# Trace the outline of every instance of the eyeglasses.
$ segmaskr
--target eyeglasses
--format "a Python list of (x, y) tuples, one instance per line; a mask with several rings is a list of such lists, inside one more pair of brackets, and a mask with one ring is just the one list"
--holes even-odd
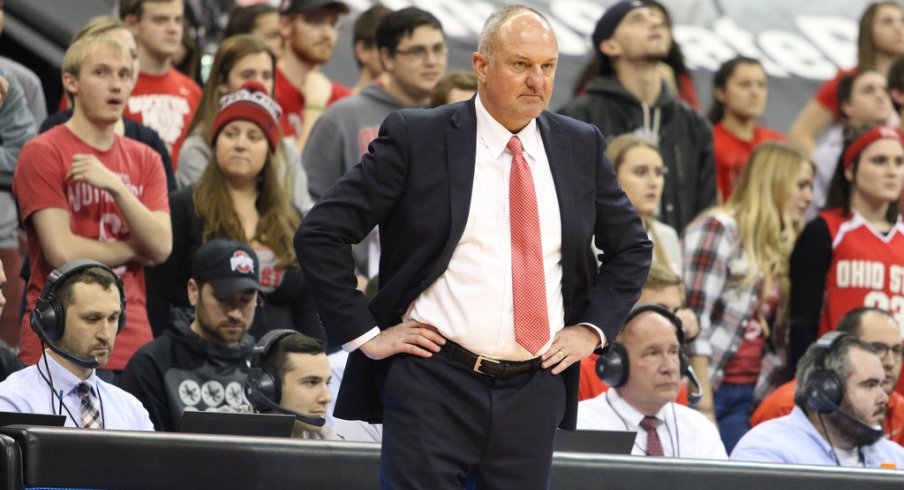
[(888, 353), (891, 353), (894, 359), (902, 359), (902, 355), (904, 355), (904, 345), (898, 344), (893, 346), (879, 342), (873, 342), (871, 344), (880, 358), (884, 358)]
[(446, 43), (439, 43), (430, 48), (422, 45), (414, 46), (406, 50), (396, 50), (395, 55), (409, 56), (414, 58), (418, 58), (423, 61), (428, 60), (428, 54), (431, 53), (437, 58), (445, 56), (448, 50)]

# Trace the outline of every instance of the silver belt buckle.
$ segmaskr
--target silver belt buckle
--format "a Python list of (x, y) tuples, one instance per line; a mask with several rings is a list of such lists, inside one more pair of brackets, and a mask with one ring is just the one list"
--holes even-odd
[(483, 362), (489, 362), (497, 364), (501, 364), (501, 361), (493, 359), (478, 355), (473, 367), (473, 371), (481, 374), (489, 376), (494, 376), (484, 372), (481, 370)]

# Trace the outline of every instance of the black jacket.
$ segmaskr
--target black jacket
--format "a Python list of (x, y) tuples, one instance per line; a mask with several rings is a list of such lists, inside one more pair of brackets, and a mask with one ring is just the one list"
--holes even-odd
[(187, 409), (203, 411), (228, 405), (234, 407), (244, 404), (243, 386), (249, 370), (249, 364), (254, 341), (249, 335), (245, 335), (237, 348), (222, 347), (202, 339), (190, 329), (191, 316), (179, 315), (173, 326), (160, 337), (142, 347), (132, 357), (120, 376), (119, 386), (139, 399), (148, 411), (157, 431), (175, 431), (179, 428), (183, 412)]
[(615, 76), (607, 77), (598, 76), (588, 83), (585, 94), (573, 99), (560, 109), (559, 113), (596, 125), (609, 143), (620, 134), (635, 133), (650, 136), (658, 142), (665, 166), (668, 170), (662, 197), (660, 220), (680, 231), (701, 211), (716, 203), (715, 168), (711, 125), (689, 106), (679, 101), (664, 83), (659, 98), (653, 106), (646, 106), (623, 87)]
[[(196, 213), (192, 197), (193, 185), (170, 194), (170, 206), (173, 237), (173, 249), (167, 261), (158, 266), (145, 269), (148, 314), (154, 336), (159, 337), (171, 324), (171, 308), (191, 309), (187, 292), (187, 283), (190, 277), (191, 260), (194, 253), (204, 242), (202, 237), (204, 222)], [(325, 335), (319, 320), (310, 290), (300, 268), (285, 269), (281, 285), (271, 293), (262, 295), (264, 306), (256, 311), (254, 322), (248, 333), (257, 340), (268, 331), (280, 328), (290, 328), (324, 341)]]

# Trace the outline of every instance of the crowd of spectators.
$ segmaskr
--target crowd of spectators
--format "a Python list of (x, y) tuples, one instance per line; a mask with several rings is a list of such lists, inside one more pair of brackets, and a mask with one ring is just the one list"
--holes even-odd
[[(194, 80), (198, 70), (184, 52), (185, 4), (182, 0), (119, 0), (118, 15), (93, 18), (75, 35), (62, 63), (63, 110), (49, 116), (29, 69), (0, 58), (0, 173), (11, 175), (12, 189), (0, 190), (0, 268), (0, 314), (20, 308), (3, 297), (23, 298), (19, 335), (0, 347), (1, 410), (45, 410), (54, 395), (76, 427), (92, 416), (92, 397), (106, 396), (108, 415), (90, 427), (176, 430), (184, 410), (301, 412), (296, 438), (380, 440), (380, 429), (338, 420), (315, 425), (303, 417), (327, 417), (347, 356), (325, 335), (308, 281), (299, 266), (292, 238), (306, 214), (367, 153), (385, 118), (399, 109), (473, 103), (478, 81), (469, 71), (447, 70), (448, 42), (441, 20), (427, 9), (374, 7), (356, 14), (352, 42), (360, 77), (351, 88), (327, 78), (320, 68), (331, 59), (350, 6), (342, 1), (296, 0), (232, 8), (203, 88)], [(899, 214), (904, 172), (904, 6), (886, 0), (869, 5), (860, 21), (858, 66), (840, 71), (804, 106), (787, 137), (759, 124), (770, 92), (762, 62), (742, 56), (725, 61), (713, 76), (713, 98), (705, 118), (663, 4), (650, 0), (621, 1), (608, 7), (592, 32), (593, 56), (573, 98), (554, 111), (594, 125), (608, 143), (604, 153), (654, 245), (653, 266), (642, 297), (608, 355), (583, 361), (577, 428), (638, 431), (633, 454), (857, 466), (904, 465), (901, 365), (904, 324), (904, 225)], [(358, 289), (371, 293), (380, 287), (381, 241), (377, 227), (354, 250)], [(278, 354), (255, 357), (254, 380), (267, 368), (271, 391), (243, 399), (254, 345), (261, 339)], [(88, 348), (87, 318), (74, 316), (87, 304), (110, 305), (120, 305), (96, 331), (97, 346)], [(35, 327), (35, 318), (52, 295), (61, 297), (58, 338)], [(50, 385), (52, 397), (14, 393), (31, 382)], [(19, 237), (24, 229), (27, 283), (18, 282)], [(65, 273), (60, 283), (52, 273), (85, 258), (98, 263)], [(298, 377), (319, 380), (305, 393), (292, 391)], [(74, 360), (56, 352), (57, 343), (81, 356)]]

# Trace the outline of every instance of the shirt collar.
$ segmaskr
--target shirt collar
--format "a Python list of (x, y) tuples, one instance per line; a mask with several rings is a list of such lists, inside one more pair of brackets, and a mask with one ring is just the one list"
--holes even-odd
[[(504, 151), (513, 134), (490, 115), (486, 108), (482, 105), (479, 93), (474, 99), (477, 119), (477, 133), (489, 150), (490, 154), (494, 159), (498, 159)], [(535, 117), (517, 135), (521, 141), (524, 153), (536, 160), (542, 147), (542, 141)]]
[[(629, 426), (630, 430), (637, 430), (645, 415), (637, 410), (623, 398), (619, 394), (617, 389), (610, 388), (606, 393), (609, 401), (616, 413), (625, 419)], [(665, 420), (665, 411), (669, 405), (667, 402), (654, 417), (662, 424)]]
[[(49, 367), (49, 373), (55, 390), (62, 391), (64, 395), (73, 393), (77, 385), (84, 381), (90, 385), (94, 394), (97, 392), (96, 385), (97, 379), (95, 370), (92, 370), (91, 374), (87, 379), (83, 380), (64, 367), (45, 351), (44, 355), (38, 362), (38, 367), (43, 373), (48, 365)], [(44, 365), (44, 359), (48, 361)]]

